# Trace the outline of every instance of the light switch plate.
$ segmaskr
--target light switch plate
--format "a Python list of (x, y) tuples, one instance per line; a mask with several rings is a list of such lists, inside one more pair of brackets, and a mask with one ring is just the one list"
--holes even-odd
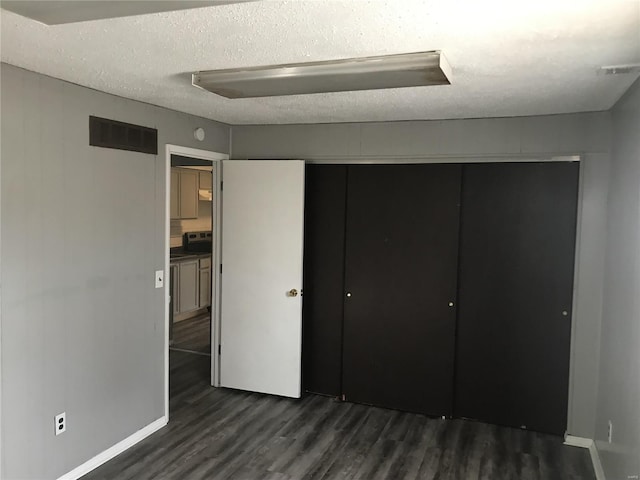
[(162, 288), (164, 284), (164, 271), (162, 270), (157, 270), (155, 273), (155, 289)]

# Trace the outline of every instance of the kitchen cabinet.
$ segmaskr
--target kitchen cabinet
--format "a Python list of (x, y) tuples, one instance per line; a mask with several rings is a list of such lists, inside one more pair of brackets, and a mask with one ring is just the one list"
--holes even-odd
[(180, 173), (178, 169), (172, 167), (171, 171), (170, 184), (170, 215), (171, 219), (180, 219), (179, 200), (179, 191)]
[(180, 204), (179, 206), (181, 218), (198, 218), (198, 185), (199, 183), (198, 172), (186, 169), (182, 169), (180, 173)]
[(178, 313), (185, 313), (199, 308), (199, 260), (196, 258), (192, 260), (185, 260), (178, 263), (179, 268), (178, 293), (179, 300)]
[(199, 174), (199, 188), (201, 189), (208, 190), (212, 190), (212, 172), (210, 171), (200, 171)]
[(170, 281), (171, 293), (172, 313), (175, 317), (179, 312), (179, 264), (170, 264)]
[(171, 187), (170, 204), (171, 219), (190, 219), (198, 217), (198, 191), (200, 182), (199, 175), (199, 171), (175, 167), (171, 169)]
[(182, 260), (172, 261), (170, 268), (171, 272), (172, 302), (173, 315), (182, 319), (187, 318), (184, 314), (207, 307), (211, 305), (211, 256), (192, 257)]
[(202, 308), (207, 307), (211, 305), (211, 257), (207, 257), (199, 259), (199, 307)]

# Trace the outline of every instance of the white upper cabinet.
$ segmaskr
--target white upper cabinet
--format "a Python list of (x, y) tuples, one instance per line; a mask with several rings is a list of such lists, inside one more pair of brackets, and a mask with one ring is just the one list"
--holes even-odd
[(180, 174), (178, 169), (172, 167), (171, 171), (170, 186), (170, 215), (171, 219), (180, 219), (179, 202), (179, 184)]
[(170, 205), (171, 219), (192, 219), (198, 217), (198, 191), (200, 182), (199, 171), (181, 168), (171, 168), (171, 205)]
[(210, 171), (200, 171), (199, 174), (199, 188), (205, 190), (212, 190), (212, 172)]

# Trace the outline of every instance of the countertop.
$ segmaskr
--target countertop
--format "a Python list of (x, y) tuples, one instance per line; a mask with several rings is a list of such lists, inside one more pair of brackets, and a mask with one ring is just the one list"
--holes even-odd
[(211, 257), (212, 254), (209, 252), (186, 252), (180, 248), (172, 248), (170, 252), (170, 262), (171, 264), (189, 260)]

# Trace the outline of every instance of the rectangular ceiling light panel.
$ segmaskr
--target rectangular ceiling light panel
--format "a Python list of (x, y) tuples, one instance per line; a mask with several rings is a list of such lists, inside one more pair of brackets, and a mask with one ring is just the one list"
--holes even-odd
[(192, 77), (193, 85), (228, 98), (245, 98), (334, 92), (450, 84), (451, 70), (440, 50), (424, 52), (329, 61), (221, 70), (195, 72)]

